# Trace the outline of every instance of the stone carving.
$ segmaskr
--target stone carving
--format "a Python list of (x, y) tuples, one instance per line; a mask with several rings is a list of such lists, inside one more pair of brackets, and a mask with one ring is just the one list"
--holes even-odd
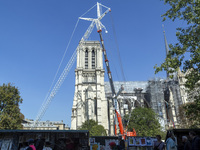
[(96, 76), (95, 73), (83, 73), (82, 76), (85, 77), (95, 77)]

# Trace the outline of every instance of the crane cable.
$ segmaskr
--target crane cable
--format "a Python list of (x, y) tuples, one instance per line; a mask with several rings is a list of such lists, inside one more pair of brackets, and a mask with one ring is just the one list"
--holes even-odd
[[(126, 86), (126, 79), (124, 74), (123, 67), (121, 59), (121, 56), (119, 50), (119, 45), (117, 39), (116, 32), (114, 24), (114, 21), (111, 13), (108, 14), (110, 14), (110, 18), (112, 26), (113, 33), (116, 46), (117, 50), (118, 57), (120, 65), (121, 72), (124, 84), (123, 82), (124, 86), (125, 89)], [(124, 93), (122, 93), (123, 95), (124, 97)]]
[(117, 40), (115, 28), (113, 18), (111, 13), (109, 13), (110, 15), (112, 26), (114, 37), (117, 49), (118, 57), (120, 63), (120, 67), (123, 79), (123, 81), (127, 81), (126, 80), (123, 69), (121, 58), (119, 50), (119, 45)]
[[(124, 83), (124, 89), (127, 85), (126, 84), (126, 79), (123, 69), (122, 61), (121, 60), (121, 56), (119, 50), (119, 45), (117, 39), (116, 32), (113, 19), (111, 12), (110, 15), (112, 26), (114, 37), (117, 49), (118, 57), (120, 63), (120, 67), (123, 79)], [(129, 121), (130, 123), (130, 120), (132, 112), (129, 113), (127, 124), (126, 127), (125, 131), (126, 130), (127, 132)], [(124, 93), (122, 93), (123, 95), (124, 97)]]
[(69, 41), (65, 51), (61, 60), (58, 68), (53, 80), (48, 92), (46, 95), (45, 99), (43, 103), (44, 105), (44, 103), (47, 98), (47, 97), (49, 94), (51, 90), (56, 78), (62, 64), (65, 57), (66, 53), (67, 52), (72, 39), (76, 29), (78, 25), (79, 19), (78, 19), (75, 26)]
[(49, 105), (53, 98), (56, 94), (59, 89), (64, 81), (64, 80), (67, 76), (71, 68), (75, 61), (76, 55), (77, 54), (76, 51), (77, 50), (75, 50), (70, 60), (62, 73), (55, 85), (49, 96), (48, 96), (46, 101), (45, 102), (45, 103), (40, 111), (40, 112), (36, 118), (35, 124), (40, 120), (45, 113)]
[(95, 4), (94, 6), (87, 10), (84, 14), (79, 17), (79, 18), (84, 16), (86, 14), (98, 4)]
[[(42, 105), (44, 104), (46, 99), (47, 99), (47, 97), (49, 94), (51, 90), (56, 78), (62, 64), (65, 57), (66, 53), (68, 50), (70, 44), (75, 32), (78, 25), (80, 19), (78, 17), (78, 19), (74, 28), (71, 36), (67, 46), (64, 53), (59, 65), (59, 66), (53, 80), (48, 92), (46, 95), (45, 99)], [(96, 4), (92, 7), (82, 15), (81, 16), (81, 17), (88, 13), (88, 12), (96, 6)]]
[(78, 19), (75, 26), (69, 41), (64, 53), (59, 65), (55, 75), (52, 82), (50, 87), (48, 91), (42, 104), (40, 110), (42, 110), (46, 101), (47, 98), (50, 93), (51, 90), (56, 78), (62, 64), (64, 59), (67, 52), (72, 39), (76, 29), (78, 25), (79, 19)]

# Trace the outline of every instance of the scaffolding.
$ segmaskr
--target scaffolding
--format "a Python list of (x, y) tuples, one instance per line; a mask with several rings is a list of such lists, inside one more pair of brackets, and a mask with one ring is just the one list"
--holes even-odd
[(167, 124), (167, 114), (166, 103), (164, 98), (165, 84), (164, 79), (158, 78), (154, 78), (156, 79), (149, 80), (148, 83), (147, 91), (148, 95), (148, 99), (150, 99), (150, 104), (151, 108), (156, 112), (154, 113), (157, 113), (159, 118), (164, 121), (163, 127), (164, 126)]
[[(180, 85), (176, 77), (173, 79), (154, 78), (148, 81), (140, 81), (114, 82), (114, 86), (117, 90), (123, 83), (124, 87), (124, 93), (121, 94), (118, 99), (120, 103), (120, 112), (122, 116), (129, 113), (134, 109), (137, 107), (149, 107), (153, 109), (158, 116), (159, 119), (162, 126), (166, 129), (171, 128), (171, 127), (178, 128), (180, 120), (179, 117), (179, 108), (183, 103), (182, 97), (181, 96)], [(109, 108), (108, 106), (109, 111), (110, 119), (112, 118), (112, 114), (114, 114), (111, 106), (112, 106), (111, 93), (110, 87), (108, 82), (105, 82), (105, 86), (106, 96), (109, 102)]]
[(183, 104), (180, 91), (180, 86), (177, 79), (176, 78), (172, 79), (168, 79), (154, 78), (156, 79), (149, 80), (147, 90), (148, 95), (151, 102), (151, 107), (158, 115), (161, 119), (163, 119), (165, 125), (167, 125), (167, 127), (171, 127), (173, 125), (174, 128), (179, 125), (179, 106)]

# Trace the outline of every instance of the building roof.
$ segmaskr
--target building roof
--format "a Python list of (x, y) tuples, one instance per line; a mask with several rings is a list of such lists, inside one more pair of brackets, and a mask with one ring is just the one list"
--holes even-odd
[[(135, 93), (134, 89), (141, 88), (142, 90), (143, 88), (142, 93), (145, 93), (146, 91), (146, 89), (148, 85), (148, 81), (124, 81), (126, 82), (115, 81), (114, 84), (115, 90), (117, 94), (118, 91), (121, 87), (122, 84), (124, 88), (124, 91), (127, 93)], [(110, 85), (109, 82), (104, 82), (105, 86), (105, 92), (107, 93), (111, 93)]]
[(34, 123), (34, 120), (29, 119), (25, 119), (22, 124), (24, 127), (32, 127), (33, 125), (36, 127), (42, 128), (43, 127), (53, 127), (51, 128), (56, 127), (58, 126), (56, 125), (66, 125), (62, 122), (64, 121), (48, 121), (50, 120), (44, 121), (39, 121), (34, 125), (35, 121)]

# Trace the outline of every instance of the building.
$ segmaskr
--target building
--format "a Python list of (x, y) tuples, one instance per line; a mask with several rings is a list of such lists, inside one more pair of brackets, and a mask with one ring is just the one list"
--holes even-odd
[(157, 79), (151, 80), (149, 81), (148, 90), (147, 92), (149, 93), (151, 104), (151, 108), (154, 109), (154, 110), (164, 122), (165, 126), (166, 129), (170, 127), (178, 127), (179, 125), (179, 106), (183, 104), (183, 102), (181, 96), (180, 87), (178, 82), (176, 78), (172, 79)]
[[(131, 81), (123, 82), (116, 81), (114, 84), (115, 90), (118, 91), (123, 85), (124, 89), (121, 94), (117, 97), (119, 111), (121, 116), (122, 116), (130, 114), (133, 109), (137, 107), (150, 107), (150, 100), (149, 102), (147, 98), (146, 88), (148, 84), (148, 82), (144, 81)], [(105, 90), (106, 96), (108, 103), (108, 112), (109, 128), (108, 133), (109, 135), (113, 135), (114, 133), (114, 124), (115, 112), (114, 103), (112, 99), (112, 93), (111, 91), (109, 82), (105, 82)]]
[(194, 98), (200, 96), (200, 81), (197, 82), (194, 89), (192, 91), (188, 92), (186, 87), (185, 86), (186, 80), (187, 82), (186, 75), (190, 72), (189, 69), (186, 73), (182, 72), (179, 68), (178, 73), (178, 81), (180, 85), (181, 92), (182, 98), (184, 102), (184, 104), (189, 103), (187, 102), (192, 102), (196, 99)]
[(22, 123), (24, 131), (25, 130), (31, 130), (33, 127), (34, 126), (34, 130), (68, 130), (71, 129), (62, 122), (64, 121), (48, 121), (50, 120), (44, 121), (38, 121), (36, 125), (34, 125), (34, 121), (35, 120), (28, 119), (23, 120), (23, 123)]
[[(167, 79), (169, 80), (159, 78), (157, 79), (152, 79), (148, 81), (140, 81), (118, 82), (114, 82), (115, 89), (119, 89), (122, 84), (124, 87), (124, 91), (119, 95), (118, 100), (120, 105), (119, 107), (120, 113), (122, 117), (126, 114), (130, 114), (130, 113), (134, 108), (139, 107), (144, 107), (151, 108), (158, 114), (160, 122), (164, 129), (167, 129), (171, 127), (176, 127), (176, 129), (179, 125), (179, 106), (183, 104), (183, 101), (181, 95), (180, 87), (178, 81), (175, 79)], [(108, 112), (110, 123), (111, 121), (109, 128), (112, 132), (113, 129), (113, 124), (112, 124), (114, 117), (114, 111), (113, 103), (111, 97), (111, 93), (110, 86), (108, 82), (105, 82), (105, 86), (106, 96), (108, 100)]]
[[(75, 90), (72, 109), (71, 124), (71, 129), (75, 130), (80, 128), (82, 124), (87, 120), (92, 119), (98, 122), (98, 124), (103, 125), (109, 135), (114, 135), (114, 119), (115, 115), (114, 108), (114, 103), (112, 99), (112, 94), (109, 82), (104, 82), (104, 77), (105, 71), (103, 67), (102, 49), (99, 41), (87, 41), (85, 42), (79, 43), (79, 46), (77, 50), (77, 65), (75, 71)], [(117, 97), (119, 111), (122, 117), (126, 114), (130, 114), (131, 110), (137, 107), (148, 107), (153, 109), (158, 115), (161, 123), (165, 129), (172, 127), (179, 127), (179, 106), (187, 102), (187, 95), (184, 84), (185, 80), (184, 76), (180, 70), (177, 72), (173, 73), (173, 80), (169, 78), (172, 74), (167, 74), (167, 79), (153, 79), (148, 81), (144, 81), (114, 82), (115, 92), (123, 85), (125, 90)], [(166, 51), (167, 55), (169, 51), (168, 45), (166, 40), (165, 31), (164, 34), (165, 43)]]
[[(77, 129), (81, 127), (82, 123), (87, 120), (92, 119), (96, 121), (105, 128), (110, 135), (113, 135), (114, 127), (114, 107), (112, 99), (112, 95), (110, 87), (109, 82), (104, 82), (104, 77), (105, 71), (103, 67), (102, 49), (98, 41), (86, 41), (88, 42), (81, 43), (77, 51), (77, 64), (75, 72), (75, 90), (72, 110), (71, 123), (71, 129)], [(120, 113), (122, 117), (126, 114), (130, 114), (131, 110), (138, 106), (143, 107), (150, 107), (154, 109), (156, 113), (158, 113), (161, 119), (167, 127), (171, 125), (172, 126), (178, 125), (178, 107), (183, 103), (180, 95), (181, 95), (180, 91), (179, 84), (176, 79), (169, 80), (163, 79), (153, 79), (155, 80), (143, 81), (117, 82), (114, 82), (114, 86), (116, 91), (123, 85), (125, 90), (118, 97), (119, 107)]]
[(108, 109), (107, 100), (105, 96), (104, 81), (104, 75), (105, 71), (103, 68), (103, 66), (102, 49), (100, 45), (99, 41), (88, 41), (79, 44), (79, 48), (77, 50), (77, 65), (75, 71), (75, 90), (73, 104), (72, 108), (71, 125), (71, 129), (78, 129), (82, 124), (84, 121), (92, 119), (96, 121), (101, 125), (103, 125), (106, 130), (108, 131), (108, 120), (107, 118), (108, 114)]

